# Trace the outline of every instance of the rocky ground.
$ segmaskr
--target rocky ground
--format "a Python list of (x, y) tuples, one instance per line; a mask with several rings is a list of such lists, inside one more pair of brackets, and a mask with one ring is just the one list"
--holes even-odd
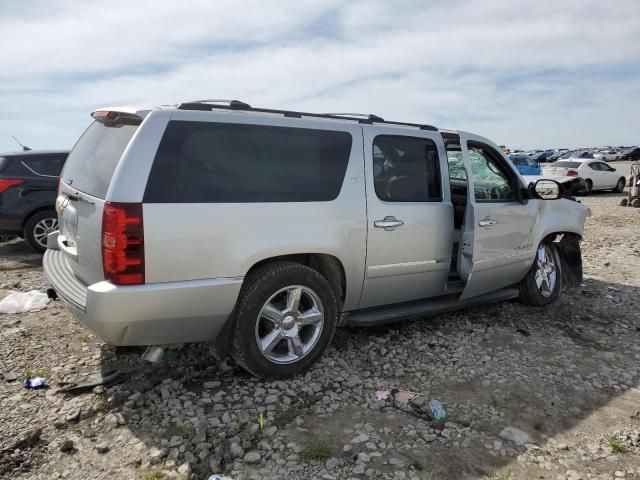
[[(263, 382), (228, 364), (218, 365), (209, 354), (208, 345), (190, 345), (168, 353), (160, 365), (144, 364), (135, 351), (118, 351), (105, 345), (75, 321), (58, 301), (39, 313), (0, 316), (0, 477), (27, 479), (205, 479), (214, 474), (233, 479), (331, 479), (390, 478), (425, 479), (593, 479), (640, 478), (640, 209), (617, 207), (618, 195), (601, 194), (582, 199), (592, 210), (583, 244), (586, 277), (583, 286), (562, 294), (561, 301), (549, 308), (531, 308), (512, 302), (378, 328), (340, 330), (324, 359), (305, 376), (287, 381)], [(30, 254), (23, 242), (14, 241), (0, 245), (0, 289), (45, 289), (39, 256)], [(375, 391), (394, 387), (411, 390), (442, 401), (450, 418), (443, 428), (411, 414), (386, 408), (375, 397)], [(78, 394), (56, 393), (56, 385), (85, 373), (116, 368), (126, 373), (122, 384)], [(28, 375), (45, 376), (51, 389), (26, 390), (20, 381)]]

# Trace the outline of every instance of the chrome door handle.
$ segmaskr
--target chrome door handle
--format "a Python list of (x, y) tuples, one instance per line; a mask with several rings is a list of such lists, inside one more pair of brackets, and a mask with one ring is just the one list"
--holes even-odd
[(478, 224), (481, 227), (487, 227), (491, 226), (496, 225), (497, 222), (494, 220), (489, 218), (485, 218), (485, 219), (479, 221)]
[(382, 228), (387, 231), (392, 231), (396, 228), (404, 225), (404, 222), (395, 218), (394, 216), (387, 216), (382, 220), (378, 220), (374, 221), (374, 228)]

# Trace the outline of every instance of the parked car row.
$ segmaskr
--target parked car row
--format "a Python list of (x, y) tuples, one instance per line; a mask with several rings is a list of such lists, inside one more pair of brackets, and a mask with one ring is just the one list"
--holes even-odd
[(506, 154), (515, 155), (521, 158), (526, 158), (537, 163), (548, 163), (567, 158), (590, 158), (608, 162), (623, 160), (640, 160), (640, 147), (607, 147), (603, 148), (565, 149), (548, 150), (520, 151), (521, 150), (507, 151)]

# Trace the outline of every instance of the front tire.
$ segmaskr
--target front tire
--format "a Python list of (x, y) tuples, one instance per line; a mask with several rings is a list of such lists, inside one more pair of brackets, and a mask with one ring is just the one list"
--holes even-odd
[(320, 358), (332, 340), (337, 325), (338, 301), (330, 284), (319, 272), (307, 266), (291, 262), (275, 262), (258, 268), (247, 276), (238, 299), (233, 319), (231, 354), (234, 359), (249, 372), (261, 378), (287, 378), (304, 372)]
[(520, 283), (519, 288), (520, 292), (519, 299), (521, 302), (529, 305), (540, 306), (548, 305), (555, 302), (559, 298), (562, 281), (562, 270), (559, 252), (557, 248), (553, 242), (543, 242), (539, 246), (536, 252), (534, 263), (525, 277)]
[(29, 218), (25, 224), (23, 232), (25, 240), (26, 240), (32, 249), (42, 254), (47, 250), (47, 235), (58, 229), (58, 219), (55, 211), (43, 211), (35, 214)]

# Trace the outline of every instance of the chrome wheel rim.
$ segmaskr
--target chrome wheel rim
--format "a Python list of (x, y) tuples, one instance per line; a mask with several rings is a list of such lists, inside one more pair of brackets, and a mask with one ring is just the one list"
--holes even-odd
[(41, 220), (34, 226), (33, 235), (36, 242), (40, 247), (47, 248), (47, 236), (58, 229), (58, 220), (54, 218), (46, 218)]
[(555, 289), (557, 278), (557, 271), (555, 259), (550, 249), (546, 246), (540, 246), (537, 251), (536, 258), (536, 263), (535, 280), (537, 288), (543, 297), (550, 297), (553, 293)]
[(311, 352), (319, 340), (324, 324), (324, 312), (322, 303), (318, 295), (306, 286), (294, 285), (281, 289), (269, 298), (260, 311), (255, 325), (255, 340), (262, 355), (270, 361), (277, 364), (289, 364), (297, 362)]

